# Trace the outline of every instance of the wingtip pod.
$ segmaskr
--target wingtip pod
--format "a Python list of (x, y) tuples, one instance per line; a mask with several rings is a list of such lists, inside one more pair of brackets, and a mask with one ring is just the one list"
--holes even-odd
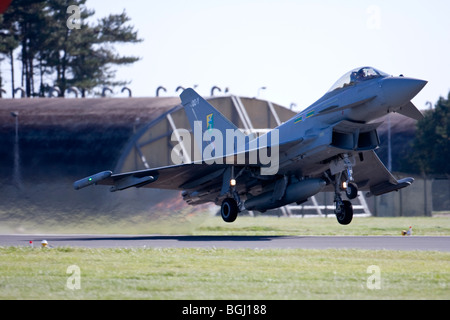
[(410, 177), (409, 177), (398, 180), (396, 183), (392, 183), (388, 181), (379, 184), (371, 187), (370, 190), (369, 196), (374, 195), (378, 196), (387, 193), (394, 191), (397, 191), (401, 189), (409, 186), (414, 182), (414, 178)]
[(110, 171), (105, 171), (98, 173), (88, 177), (84, 178), (73, 183), (73, 189), (78, 190), (97, 183), (102, 180), (109, 178), (112, 174), (112, 172)]

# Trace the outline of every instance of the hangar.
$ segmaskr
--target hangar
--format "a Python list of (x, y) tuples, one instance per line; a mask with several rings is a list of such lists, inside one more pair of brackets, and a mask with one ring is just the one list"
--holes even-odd
[[(170, 165), (170, 152), (177, 142), (170, 139), (174, 128), (191, 129), (178, 97), (120, 98), (66, 98), (2, 99), (0, 105), (0, 190), (8, 201), (2, 201), (0, 211), (7, 211), (18, 204), (27, 208), (22, 212), (35, 212), (40, 215), (40, 208), (46, 208), (46, 212), (91, 212), (118, 215), (147, 211), (156, 206), (161, 208), (169, 202), (177, 207), (186, 207), (177, 191), (132, 189), (112, 195), (107, 188), (92, 188), (73, 193), (72, 183), (80, 177), (104, 170), (120, 172)], [(211, 103), (240, 128), (247, 132), (259, 133), (274, 127), (294, 116), (294, 112), (275, 103), (258, 99), (226, 95), (207, 98)]]

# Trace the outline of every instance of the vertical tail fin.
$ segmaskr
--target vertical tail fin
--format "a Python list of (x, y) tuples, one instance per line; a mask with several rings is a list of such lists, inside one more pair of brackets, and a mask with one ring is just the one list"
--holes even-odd
[(188, 88), (181, 93), (180, 97), (185, 110), (192, 128), (193, 128), (193, 121), (201, 121), (206, 125), (206, 129), (210, 129), (214, 128), (224, 132), (227, 129), (239, 130), (235, 125), (204, 99), (200, 96), (197, 92), (190, 88)]
[[(225, 155), (227, 154), (225, 137), (227, 136), (227, 130), (233, 130), (233, 141), (235, 137), (239, 141), (245, 141), (245, 134), (240, 131), (235, 125), (191, 88), (188, 88), (181, 93), (180, 97), (193, 132), (194, 132), (194, 137), (198, 146), (202, 146), (201, 150), (202, 154), (205, 149), (208, 145), (213, 145), (209, 148), (215, 149), (215, 145), (209, 141), (218, 139), (219, 132), (220, 130), (222, 141), (222, 153), (216, 153), (216, 155)], [(235, 153), (237, 144), (232, 141), (232, 149)], [(220, 150), (216, 150), (216, 152), (220, 152)]]

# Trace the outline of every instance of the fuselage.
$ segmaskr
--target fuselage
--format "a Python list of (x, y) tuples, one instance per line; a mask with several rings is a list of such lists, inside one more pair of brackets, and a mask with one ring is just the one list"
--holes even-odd
[[(287, 144), (294, 144), (289, 151), (280, 154), (280, 174), (296, 171), (300, 174), (305, 170), (314, 170), (308, 166), (308, 162), (316, 162), (313, 150), (321, 151), (331, 144), (332, 135), (329, 129), (334, 125), (344, 120), (360, 124), (366, 124), (382, 117), (391, 112), (395, 112), (405, 105), (424, 87), (427, 82), (423, 80), (403, 77), (393, 77), (369, 67), (359, 69), (367, 69), (371, 75), (365, 79), (351, 79), (351, 72), (356, 73), (356, 69), (345, 75), (323, 96), (307, 108), (275, 129), (279, 131), (280, 145)], [(295, 164), (303, 159), (297, 169)], [(330, 152), (330, 157), (334, 156)], [(298, 144), (294, 145), (296, 140)]]

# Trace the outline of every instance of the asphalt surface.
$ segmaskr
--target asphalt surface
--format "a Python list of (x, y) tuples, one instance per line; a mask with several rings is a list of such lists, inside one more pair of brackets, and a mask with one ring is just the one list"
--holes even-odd
[(450, 251), (450, 236), (200, 236), (178, 235), (78, 235), (73, 234), (67, 235), (45, 235), (35, 234), (31, 235), (0, 235), (0, 246), (28, 246), (41, 247), (41, 240), (46, 240), (49, 247), (61, 247), (65, 246), (76, 247), (102, 248), (223, 248), (238, 249), (242, 248), (261, 249), (285, 249), (289, 248), (308, 249), (344, 249), (391, 250), (423, 250)]

